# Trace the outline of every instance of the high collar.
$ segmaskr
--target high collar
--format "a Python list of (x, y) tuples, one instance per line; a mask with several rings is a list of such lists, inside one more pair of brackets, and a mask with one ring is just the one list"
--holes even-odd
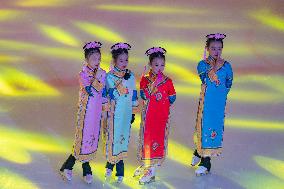
[(88, 64), (87, 63), (86, 67), (89, 71), (96, 72), (97, 70), (97, 68), (93, 68)]
[(117, 72), (125, 72), (126, 70), (125, 68), (124, 70), (117, 68), (119, 67), (114, 66), (114, 70)]
[(149, 76), (154, 79), (157, 77), (157, 73), (156, 75), (152, 70), (152, 68), (149, 72)]

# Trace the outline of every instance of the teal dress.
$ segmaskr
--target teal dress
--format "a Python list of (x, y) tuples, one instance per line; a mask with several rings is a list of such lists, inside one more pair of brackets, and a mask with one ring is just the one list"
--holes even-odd
[[(216, 156), (220, 155), (222, 151), (222, 147), (224, 128), (225, 109), (227, 97), (228, 92), (229, 92), (232, 85), (233, 77), (233, 73), (232, 68), (229, 62), (223, 60), (218, 63), (216, 72), (212, 68), (212, 66), (214, 59), (209, 56), (206, 60), (203, 60), (198, 63), (197, 70), (199, 75), (202, 83), (200, 96), (195, 130), (194, 137), (194, 141), (198, 154), (203, 157), (207, 157)], [(214, 78), (218, 79), (220, 83), (218, 84), (214, 82)]]
[(105, 150), (107, 161), (110, 163), (115, 164), (121, 160), (125, 159), (127, 156), (128, 147), (130, 136), (132, 114), (136, 112), (138, 108), (138, 103), (136, 85), (134, 74), (130, 71), (130, 78), (124, 80), (125, 70), (120, 70), (114, 66), (114, 69), (107, 74), (106, 82), (106, 86), (108, 94), (110, 109), (107, 116), (107, 125), (105, 131)]

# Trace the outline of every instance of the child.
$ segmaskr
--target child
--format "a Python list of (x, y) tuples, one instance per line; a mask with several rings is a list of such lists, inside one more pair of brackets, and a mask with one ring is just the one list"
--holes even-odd
[(140, 132), (138, 151), (138, 161), (140, 162), (141, 166), (136, 169), (134, 176), (138, 176), (143, 174), (139, 181), (140, 184), (150, 183), (155, 180), (155, 171), (156, 167), (161, 165), (165, 159), (167, 146), (167, 142), (169, 130), (170, 107), (176, 99), (176, 94), (172, 80), (163, 73), (165, 66), (165, 57), (166, 49), (159, 47), (152, 47), (146, 51), (147, 56), (149, 56), (149, 61), (150, 71), (148, 75), (142, 77), (140, 83), (140, 94), (144, 102), (141, 119)]
[(134, 113), (138, 110), (138, 105), (136, 85), (134, 74), (129, 70), (127, 69), (128, 61), (128, 52), (132, 46), (126, 43), (117, 43), (111, 47), (111, 51), (113, 62), (114, 67), (107, 75), (107, 80), (106, 84), (110, 102), (110, 110), (108, 113), (107, 123), (107, 127), (104, 131), (106, 147), (105, 148), (107, 162), (106, 165), (106, 175), (105, 173), (106, 181), (110, 179), (114, 167), (116, 164), (116, 169), (117, 183), (119, 184), (123, 181), (124, 173), (124, 164), (123, 160), (127, 157), (128, 146), (129, 142), (131, 125), (134, 121), (135, 117)]
[[(232, 69), (230, 63), (222, 59), (221, 60), (221, 55), (223, 47), (223, 40), (227, 35), (218, 33), (216, 34), (212, 34), (205, 36), (207, 37), (204, 60), (200, 61), (197, 68), (202, 84), (198, 109), (194, 137), (194, 141), (196, 148), (192, 160), (192, 166), (199, 164), (198, 168), (195, 172), (197, 176), (204, 175), (211, 171), (211, 157), (220, 155), (221, 154), (223, 138), (225, 109), (226, 103), (227, 95), (232, 85), (233, 77)], [(206, 57), (206, 49), (209, 53), (208, 59)]]
[(79, 74), (79, 78), (80, 86), (78, 107), (76, 129), (75, 140), (73, 148), (73, 152), (68, 158), (62, 166), (60, 172), (63, 178), (70, 181), (72, 178), (72, 170), (76, 160), (82, 162), (83, 174), (84, 181), (89, 184), (92, 183), (93, 178), (91, 168), (89, 164), (90, 160), (94, 159), (97, 149), (99, 140), (100, 128), (100, 123), (102, 112), (103, 106), (106, 106), (107, 102), (106, 97), (106, 91), (105, 84), (106, 72), (99, 67), (101, 59), (101, 54), (100, 49), (102, 43), (94, 41), (88, 43), (83, 47), (85, 56), (86, 65), (84, 65), (82, 70)]

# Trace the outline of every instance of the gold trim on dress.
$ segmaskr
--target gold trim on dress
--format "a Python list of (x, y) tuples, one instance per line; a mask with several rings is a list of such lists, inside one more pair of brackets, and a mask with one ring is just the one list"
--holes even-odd
[(203, 149), (202, 146), (202, 124), (203, 114), (204, 104), (206, 89), (206, 85), (204, 84), (202, 84), (201, 89), (199, 101), (198, 111), (197, 114), (195, 130), (193, 138), (196, 148), (197, 151), (200, 156), (205, 157), (210, 156), (208, 157), (214, 156), (218, 156), (221, 154), (222, 150), (222, 148), (212, 149)]

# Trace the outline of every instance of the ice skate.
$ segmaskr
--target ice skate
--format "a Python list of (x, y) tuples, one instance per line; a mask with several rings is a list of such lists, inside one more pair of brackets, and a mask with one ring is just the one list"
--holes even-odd
[(198, 165), (201, 159), (202, 158), (196, 157), (198, 156), (193, 155), (192, 159), (191, 166), (195, 166)]
[(107, 168), (106, 171), (105, 175), (105, 179), (108, 183), (110, 181), (112, 173), (112, 170)]
[(195, 172), (196, 176), (200, 176), (207, 175), (209, 172), (207, 168), (203, 166), (199, 166), (198, 169), (195, 170)]
[(93, 176), (91, 174), (87, 174), (87, 175), (83, 177), (83, 179), (87, 184), (91, 184), (93, 181)]
[(66, 169), (62, 170), (64, 171), (60, 171), (60, 175), (62, 176), (63, 180), (71, 181), (72, 179), (72, 170)]
[(152, 167), (148, 169), (140, 179), (139, 182), (140, 185), (148, 184), (155, 181), (155, 169), (156, 168)]
[(117, 179), (116, 183), (119, 184), (121, 184), (123, 182), (123, 178), (125, 177), (122, 176), (118, 176)]
[(135, 177), (139, 176), (143, 174), (145, 170), (145, 167), (143, 166), (139, 166), (135, 171), (133, 177)]

